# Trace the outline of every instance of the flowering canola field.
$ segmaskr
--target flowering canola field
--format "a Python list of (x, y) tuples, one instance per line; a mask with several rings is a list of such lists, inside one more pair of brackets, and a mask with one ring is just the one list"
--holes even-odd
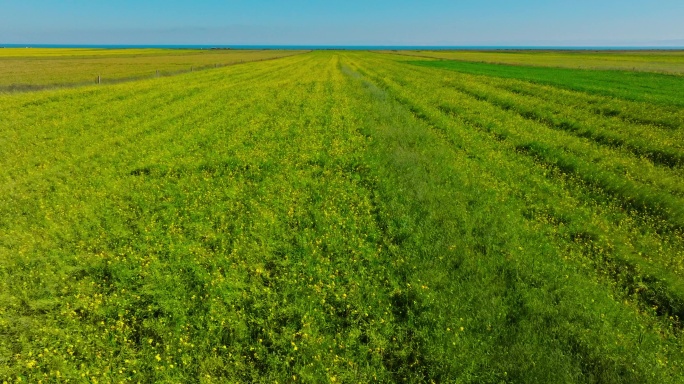
[[(683, 94), (636, 98), (641, 79), (615, 89), (583, 89), (462, 68), (427, 59), (368, 52), (314, 52), (272, 60), (129, 83), (0, 95), (0, 353), (0, 382), (62, 383), (157, 382), (252, 382), (677, 383), (684, 374), (684, 136)], [(665, 90), (682, 85), (680, 77), (659, 75)]]

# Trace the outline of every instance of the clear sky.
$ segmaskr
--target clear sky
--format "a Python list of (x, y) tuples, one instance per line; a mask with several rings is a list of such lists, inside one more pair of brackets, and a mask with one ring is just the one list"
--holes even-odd
[(170, 44), (365, 45), (684, 45), (684, 0), (429, 0), (419, 1), (397, 0), (197, 0), (193, 1), (163, 0), (0, 0), (0, 44)]

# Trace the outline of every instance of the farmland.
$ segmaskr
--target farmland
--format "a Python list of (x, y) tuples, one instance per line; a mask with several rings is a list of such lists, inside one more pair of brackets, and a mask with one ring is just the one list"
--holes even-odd
[[(684, 375), (684, 96), (684, 77), (648, 72), (564, 69), (468, 63), (387, 53), (319, 51), (209, 70), (115, 84), (0, 95), (0, 351), (0, 382), (251, 382), (678, 383)], [(46, 76), (35, 85), (54, 83)], [(174, 55), (155, 54), (155, 60)]]
[(551, 67), (577, 69), (612, 70), (620, 70), (646, 72), (655, 72), (680, 75), (684, 74), (684, 51), (679, 50), (663, 51), (593, 51), (525, 51), (503, 50), (501, 51), (402, 51), (393, 53), (411, 56), (435, 58), (468, 62), (476, 62), (513, 65)]
[(101, 82), (107, 83), (169, 75), (246, 62), (266, 60), (303, 53), (300, 51), (262, 50), (245, 51), (221, 50), (175, 50), (153, 49), (31, 49), (5, 48), (0, 50), (0, 92), (4, 92), (41, 89), (62, 86), (92, 84), (100, 77)]

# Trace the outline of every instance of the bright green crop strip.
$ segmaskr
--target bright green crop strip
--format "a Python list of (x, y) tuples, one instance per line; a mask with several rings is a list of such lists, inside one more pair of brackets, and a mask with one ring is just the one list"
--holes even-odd
[(415, 61), (411, 64), (456, 71), (465, 73), (516, 79), (551, 85), (573, 90), (580, 91), (629, 100), (651, 102), (659, 105), (684, 107), (684, 95), (681, 91), (684, 86), (684, 77), (680, 76), (638, 72), (582, 70), (554, 68), (526, 67), (494, 64), (461, 62), (446, 60), (439, 61)]
[[(47, 382), (444, 382), (487, 383), (630, 382), (677, 383), (684, 371), (680, 322), (684, 245), (681, 232), (661, 230), (669, 223), (636, 210), (624, 210), (619, 199), (516, 148), (528, 129), (553, 148), (554, 139), (574, 150), (560, 153), (586, 163), (582, 150), (598, 158), (602, 173), (612, 169), (605, 158), (611, 156), (628, 168), (635, 155), (535, 123), (444, 84), (458, 83), (489, 95), (500, 88), (456, 72), (406, 65), (386, 55), (343, 52), (316, 52), (282, 59), (118, 85), (0, 96), (0, 325), (0, 381)], [(653, 166), (632, 181), (645, 184), (652, 172), (675, 172), (673, 168)], [(465, 109), (452, 114), (440, 106)]]
[(410, 56), (428, 57), (471, 62), (484, 62), (498, 64), (550, 67), (582, 69), (607, 70), (639, 71), (678, 74), (684, 74), (684, 51), (680, 50), (674, 51), (661, 50), (655, 51), (603, 51), (599, 52), (577, 51), (518, 51), (509, 50), (496, 52), (478, 51), (403, 51), (399, 54)]

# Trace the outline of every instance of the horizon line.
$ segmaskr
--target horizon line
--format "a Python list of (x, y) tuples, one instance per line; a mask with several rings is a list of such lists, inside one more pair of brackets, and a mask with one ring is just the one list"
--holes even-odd
[(331, 49), (335, 48), (348, 49), (395, 49), (399, 48), (422, 49), (436, 48), (441, 49), (550, 49), (554, 50), (573, 49), (592, 50), (590, 49), (603, 50), (684, 50), (684, 45), (571, 45), (499, 44), (486, 44), (440, 45), (434, 44), (426, 45), (418, 44), (414, 45), (408, 44), (174, 44), (170, 43), (162, 44), (101, 44), (41, 43), (0, 43), (0, 48), (110, 48), (173, 48), (177, 49), (190, 48), (290, 48)]

